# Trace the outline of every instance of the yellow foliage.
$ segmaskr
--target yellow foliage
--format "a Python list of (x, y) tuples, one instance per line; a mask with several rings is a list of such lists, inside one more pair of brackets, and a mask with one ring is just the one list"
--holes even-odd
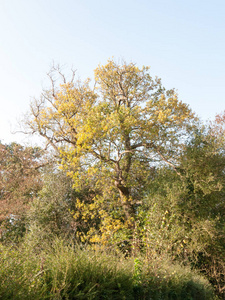
[(86, 224), (90, 219), (93, 223), (98, 215), (98, 230), (97, 234), (91, 225), (86, 234), (90, 241), (100, 239), (104, 243), (111, 239), (123, 228), (132, 228), (132, 221), (135, 217), (135, 210), (138, 205), (143, 188), (151, 171), (153, 161), (173, 164), (177, 154), (182, 148), (185, 134), (192, 129), (192, 123), (195, 119), (193, 114), (187, 105), (178, 100), (177, 95), (173, 89), (168, 91), (163, 88), (159, 78), (153, 79), (149, 73), (149, 67), (138, 68), (135, 64), (123, 62), (119, 64), (110, 59), (105, 66), (100, 66), (94, 71), (95, 77), (95, 87), (91, 88), (89, 79), (84, 82), (78, 81), (63, 82), (56, 88), (52, 79), (53, 89), (45, 93), (44, 97), (34, 103), (32, 109), (33, 120), (29, 123), (32, 131), (38, 133), (46, 138), (48, 144), (52, 145), (59, 153), (61, 158), (61, 166), (73, 180), (74, 186), (77, 190), (90, 186), (100, 191), (103, 198), (107, 199), (112, 196), (118, 199), (116, 206), (123, 214), (124, 221), (114, 215), (113, 209), (105, 204), (101, 207), (98, 203), (104, 203), (95, 198), (91, 203), (76, 202), (77, 210), (73, 215), (76, 220), (83, 220)]

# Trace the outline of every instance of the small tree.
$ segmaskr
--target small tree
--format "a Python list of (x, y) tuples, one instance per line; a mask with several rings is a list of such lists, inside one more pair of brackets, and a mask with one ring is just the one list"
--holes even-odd
[(44, 241), (53, 239), (57, 236), (64, 237), (72, 237), (74, 232), (73, 223), (73, 218), (71, 212), (74, 206), (75, 196), (72, 187), (71, 179), (67, 177), (64, 173), (49, 167), (43, 171), (43, 186), (35, 200), (33, 201), (27, 214), (27, 233), (26, 240), (39, 244), (39, 242), (43, 243)]
[[(13, 143), (8, 145), (0, 144), (0, 167), (1, 165), (0, 174), (0, 218), (1, 230), (5, 231), (7, 229), (8, 235), (12, 231), (14, 231), (15, 235), (19, 234), (21, 228), (24, 228), (22, 220), (26, 211), (28, 208), (30, 203), (36, 196), (42, 185), (41, 175), (40, 170), (44, 163), (44, 153), (40, 148), (34, 147), (25, 147), (15, 143)], [(6, 232), (4, 234), (5, 237)]]

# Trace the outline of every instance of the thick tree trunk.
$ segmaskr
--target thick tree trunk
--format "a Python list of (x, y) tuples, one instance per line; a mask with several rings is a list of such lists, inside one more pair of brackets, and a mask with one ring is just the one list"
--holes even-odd
[(118, 181), (115, 181), (115, 186), (118, 188), (120, 196), (121, 203), (127, 220), (129, 220), (132, 216), (133, 218), (135, 213), (134, 208), (130, 200), (130, 193), (129, 188), (125, 186)]

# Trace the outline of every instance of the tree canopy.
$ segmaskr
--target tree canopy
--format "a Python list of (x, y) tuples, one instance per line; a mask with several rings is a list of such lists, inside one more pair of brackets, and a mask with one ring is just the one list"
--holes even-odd
[(26, 206), (29, 202), (37, 193), (41, 188), (42, 183), (41, 181), (39, 168), (43, 165), (43, 152), (40, 148), (36, 147), (24, 147), (16, 143), (12, 143), (8, 145), (2, 144), (0, 142), (0, 163), (1, 167), (0, 174), (0, 221), (4, 220), (7, 217), (11, 214), (18, 215), (24, 210)]
[[(67, 169), (74, 181), (75, 186), (79, 187), (82, 182), (95, 182), (95, 185), (107, 186), (106, 190), (114, 189), (119, 194), (126, 218), (135, 214), (135, 206), (139, 200), (147, 179), (158, 163), (166, 163), (176, 170), (177, 164), (177, 158), (192, 128), (195, 117), (190, 108), (179, 100), (175, 90), (167, 90), (163, 87), (160, 79), (151, 77), (149, 67), (138, 68), (135, 64), (123, 62), (119, 64), (110, 59), (106, 65), (97, 67), (94, 73), (95, 77), (94, 87), (91, 87), (89, 79), (84, 82), (76, 81), (74, 76), (68, 81), (58, 68), (49, 74), (52, 85), (51, 90), (44, 91), (40, 99), (33, 102), (31, 109), (32, 118), (29, 122), (29, 126), (33, 132), (37, 132), (46, 139), (48, 144), (52, 145), (61, 155), (63, 168)], [(58, 85), (55, 75), (60, 75), (62, 80)]]

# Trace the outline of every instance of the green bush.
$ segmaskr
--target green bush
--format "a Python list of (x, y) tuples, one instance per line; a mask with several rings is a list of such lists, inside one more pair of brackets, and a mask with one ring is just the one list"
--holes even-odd
[(137, 299), (168, 300), (177, 299), (199, 300), (214, 299), (212, 288), (208, 281), (204, 278), (192, 270), (187, 266), (184, 267), (177, 264), (172, 263), (168, 258), (156, 257), (154, 259), (148, 260), (148, 264), (144, 259), (141, 265), (143, 266), (142, 270), (142, 278), (140, 281), (140, 295), (142, 296)]

